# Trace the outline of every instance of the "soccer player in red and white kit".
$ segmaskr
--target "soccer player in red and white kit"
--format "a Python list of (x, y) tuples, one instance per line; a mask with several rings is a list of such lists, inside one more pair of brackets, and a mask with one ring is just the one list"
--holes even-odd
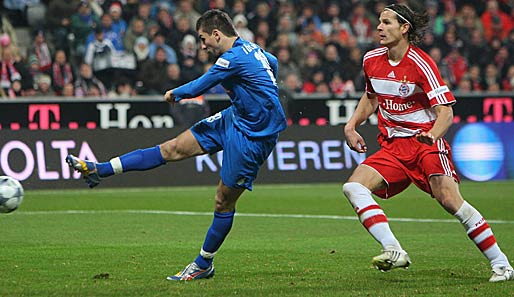
[(367, 151), (366, 143), (356, 128), (378, 109), (378, 124), (380, 132), (378, 139), (381, 149), (358, 166), (343, 186), (343, 191), (356, 212), (360, 221), (367, 230), (383, 246), (383, 253), (371, 259), (373, 264), (379, 270), (386, 271), (400, 267), (406, 268), (411, 264), (411, 260), (390, 229), (385, 213), (372, 197), (371, 192), (385, 200), (403, 191), (412, 183), (435, 198), (445, 210), (456, 217), (463, 225), (469, 237), (489, 261), (493, 272), (489, 282), (500, 282), (514, 279), (514, 271), (507, 258), (498, 245), (491, 229), (482, 215), (461, 196), (458, 184), (459, 180), (454, 168), (449, 145), (443, 137), (452, 123), (453, 117), (452, 105), (457, 101), (442, 79), (435, 63), (429, 56), (415, 45), (422, 39), (422, 31), (429, 21), (426, 12), (416, 12), (403, 4), (393, 4), (386, 7), (381, 13), (377, 27), (382, 47), (367, 52), (363, 59), (363, 67), (366, 80), (366, 91), (360, 100), (355, 112), (345, 126), (344, 131), (348, 147), (362, 154)]

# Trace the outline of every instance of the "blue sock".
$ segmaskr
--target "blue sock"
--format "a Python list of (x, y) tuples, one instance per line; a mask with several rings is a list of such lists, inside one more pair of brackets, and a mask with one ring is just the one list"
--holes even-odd
[[(132, 151), (119, 157), (123, 168), (123, 172), (132, 171), (140, 171), (152, 169), (159, 166), (166, 164), (166, 162), (163, 158), (161, 154), (159, 144), (157, 146), (145, 149), (140, 149)], [(110, 162), (103, 162), (101, 163), (97, 163), (96, 166), (100, 177), (105, 177), (110, 176), (114, 174), (114, 170)]]
[[(206, 252), (211, 253), (215, 253), (219, 248), (232, 227), (235, 211), (226, 213), (222, 213), (214, 212), (214, 218), (212, 223), (207, 233), (202, 249)], [(208, 259), (198, 255), (195, 261), (200, 268), (205, 269), (211, 265), (213, 261), (213, 258)]]

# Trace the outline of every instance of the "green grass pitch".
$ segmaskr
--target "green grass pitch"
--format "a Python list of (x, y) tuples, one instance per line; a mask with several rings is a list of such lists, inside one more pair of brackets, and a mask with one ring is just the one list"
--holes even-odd
[[(414, 262), (408, 270), (398, 269), (384, 274), (370, 267), (371, 258), (380, 252), (380, 247), (357, 221), (353, 211), (343, 195), (339, 184), (263, 185), (256, 183), (253, 192), (244, 193), (238, 204), (237, 215), (231, 232), (215, 259), (216, 275), (212, 279), (189, 282), (166, 282), (166, 276), (176, 273), (196, 257), (212, 219), (215, 187), (141, 188), (79, 190), (27, 191), (21, 208), (13, 213), (0, 215), (0, 296), (392, 296), (514, 296), (514, 282), (489, 284), (490, 269), (486, 260), (467, 237), (462, 226), (427, 195), (413, 187), (393, 199), (379, 202), (390, 219), (391, 227)], [(464, 197), (481, 212), (488, 221), (503, 251), (514, 261), (514, 181), (481, 183), (463, 182), (461, 188)]]

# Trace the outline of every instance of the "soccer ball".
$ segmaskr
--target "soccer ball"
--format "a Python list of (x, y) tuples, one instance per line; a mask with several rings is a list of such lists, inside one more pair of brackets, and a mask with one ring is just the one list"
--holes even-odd
[(23, 201), (24, 193), (23, 187), (19, 181), (11, 177), (7, 176), (0, 176), (0, 213), (8, 213), (13, 211), (17, 209)]

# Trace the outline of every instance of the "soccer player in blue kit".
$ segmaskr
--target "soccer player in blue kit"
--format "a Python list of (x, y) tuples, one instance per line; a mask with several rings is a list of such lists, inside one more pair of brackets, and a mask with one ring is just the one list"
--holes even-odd
[(221, 178), (216, 191), (214, 217), (198, 257), (181, 271), (175, 275), (167, 277), (168, 280), (192, 280), (212, 277), (214, 273), (213, 259), (232, 226), (237, 201), (245, 189), (251, 190), (259, 168), (271, 153), (277, 142), (279, 133), (287, 127), (285, 115), (279, 100), (276, 78), (278, 68), (277, 59), (255, 44), (242, 39), (238, 35), (231, 19), (226, 13), (216, 9), (205, 12), (198, 21), (196, 25), (202, 48), (218, 58), (215, 64), (201, 77), (165, 93), (164, 99), (171, 103), (201, 95), (212, 87), (220, 83), (226, 90), (232, 105), (220, 112), (198, 122), (175, 138), (154, 147), (136, 150), (112, 159), (108, 162), (98, 163), (80, 159), (72, 155), (66, 157), (67, 164), (75, 170), (81, 172), (86, 181), (91, 188), (99, 184), (102, 178), (129, 171), (141, 171), (206, 153), (213, 154), (223, 149), (223, 160), (220, 174)]

